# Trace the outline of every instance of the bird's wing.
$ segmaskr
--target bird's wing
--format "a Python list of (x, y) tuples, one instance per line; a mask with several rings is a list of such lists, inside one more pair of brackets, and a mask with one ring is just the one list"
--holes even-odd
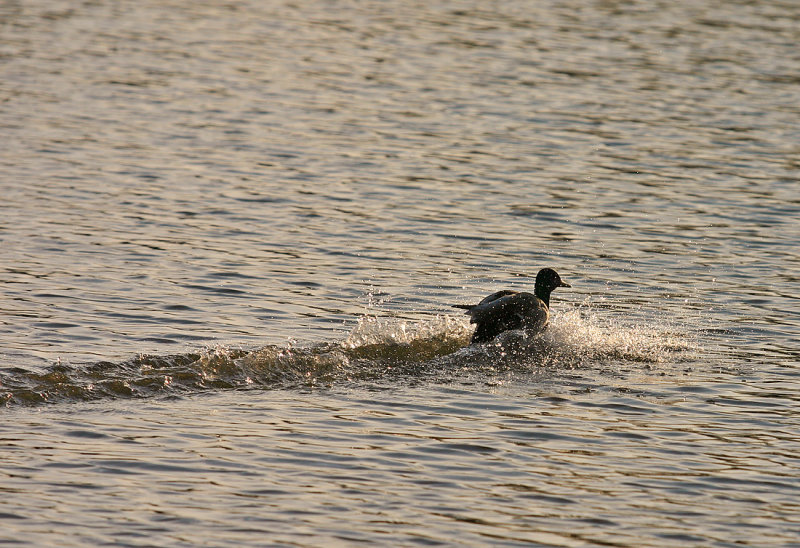
[(471, 317), (471, 323), (476, 323), (477, 327), (471, 342), (488, 342), (504, 331), (522, 329), (540, 331), (548, 324), (549, 312), (547, 305), (537, 297), (529, 293), (518, 293), (501, 297), (484, 305), (479, 305), (470, 311)]
[(506, 325), (505, 329), (514, 329), (513, 325), (521, 324), (524, 314), (522, 314), (526, 304), (530, 302), (529, 297), (538, 300), (532, 294), (502, 291), (489, 296), (480, 303), (467, 312), (471, 315), (471, 323), (489, 323)]
[(477, 305), (471, 312), (471, 323), (478, 324), (471, 340), (472, 343), (478, 343), (489, 342), (502, 332), (523, 327), (524, 315), (516, 308), (521, 295), (517, 294), (509, 294), (495, 299), (484, 304)]

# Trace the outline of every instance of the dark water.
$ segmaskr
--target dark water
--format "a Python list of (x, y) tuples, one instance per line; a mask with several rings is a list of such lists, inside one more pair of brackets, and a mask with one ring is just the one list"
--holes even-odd
[[(800, 546), (800, 351), (800, 55), (800, 6), (795, 2), (374, 2), (301, 2), (6, 2), (0, 5), (0, 395), (0, 540), (13, 545), (443, 545)], [(542, 266), (554, 266), (573, 287), (554, 292), (552, 326), (539, 338), (511, 332), (490, 345), (468, 346), (471, 328), (450, 304), (472, 302), (502, 287), (528, 288)]]

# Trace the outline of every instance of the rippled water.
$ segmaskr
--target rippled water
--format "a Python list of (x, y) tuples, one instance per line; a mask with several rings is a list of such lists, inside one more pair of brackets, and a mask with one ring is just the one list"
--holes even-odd
[[(5, 2), (0, 7), (0, 397), (6, 406), (0, 426), (0, 541), (44, 545), (417, 545), (675, 546), (792, 545), (800, 535), (800, 395), (800, 290), (800, 8), (796, 2), (437, 2)], [(528, 288), (542, 266), (554, 266), (573, 287), (554, 292), (552, 326), (539, 338), (509, 332), (488, 345), (468, 346), (471, 327), (451, 304), (473, 302), (502, 287)]]

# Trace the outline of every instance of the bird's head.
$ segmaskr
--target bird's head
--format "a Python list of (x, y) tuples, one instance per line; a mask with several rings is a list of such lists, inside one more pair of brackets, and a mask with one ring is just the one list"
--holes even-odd
[(559, 287), (571, 287), (569, 284), (563, 281), (555, 270), (551, 268), (544, 268), (539, 271), (536, 277), (535, 285), (536, 289), (536, 294), (539, 296), (540, 292), (549, 296), (549, 293)]

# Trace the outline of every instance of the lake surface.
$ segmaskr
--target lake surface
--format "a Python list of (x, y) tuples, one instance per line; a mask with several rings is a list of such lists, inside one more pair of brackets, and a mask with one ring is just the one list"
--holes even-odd
[[(0, 541), (7, 545), (234, 546), (430, 545), (503, 546), (800, 546), (800, 30), (800, 4), (793, 2), (446, 1), (84, 2), (33, 0), (0, 4)], [(553, 293), (551, 326), (540, 336), (511, 331), (484, 345), (468, 345), (472, 327), (452, 304), (472, 303), (501, 288), (530, 290), (537, 270), (553, 266), (571, 286)]]

